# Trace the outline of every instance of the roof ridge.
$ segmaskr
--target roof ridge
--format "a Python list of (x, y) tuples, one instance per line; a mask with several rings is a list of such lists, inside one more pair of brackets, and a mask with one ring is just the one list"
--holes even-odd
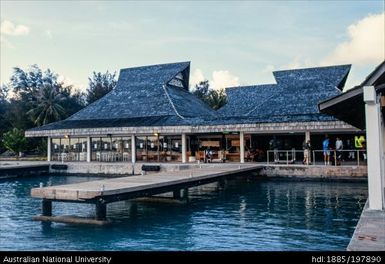
[(156, 64), (140, 66), (129, 67), (125, 68), (121, 68), (120, 71), (125, 71), (127, 70), (138, 69), (151, 67), (162, 66), (171, 65), (182, 64), (186, 64), (184, 63), (190, 64), (190, 61), (184, 61), (180, 62), (176, 62), (166, 63)]
[(341, 64), (339, 65), (334, 65), (324, 66), (310, 67), (300, 68), (290, 69), (280, 70), (272, 71), (273, 73), (277, 72), (294, 71), (300, 71), (304, 70), (319, 69), (331, 68), (340, 67), (350, 67), (353, 65), (351, 64)]
[(177, 116), (181, 118), (182, 119), (186, 119), (181, 115), (179, 114), (173, 102), (172, 101), (166, 88), (166, 85), (164, 84), (163, 83), (162, 87), (167, 97), (167, 98), (171, 105), (173, 109)]

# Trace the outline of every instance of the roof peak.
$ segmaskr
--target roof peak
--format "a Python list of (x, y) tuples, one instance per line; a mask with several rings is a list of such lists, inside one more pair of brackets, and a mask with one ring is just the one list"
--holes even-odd
[(186, 64), (186, 66), (189, 66), (191, 62), (189, 61), (182, 61), (184, 62), (180, 62), (166, 63), (156, 64), (140, 66), (136, 66), (124, 68), (120, 69), (121, 73), (123, 71), (129, 70), (140, 69), (147, 68), (158, 67), (162, 67), (174, 65), (179, 65)]
[(319, 69), (321, 70), (334, 68), (347, 67), (351, 68), (352, 64), (342, 64), (338, 65), (332, 65), (324, 66), (310, 67), (302, 68), (288, 69), (272, 71), (274, 72), (272, 73), (281, 72), (300, 71), (314, 70)]

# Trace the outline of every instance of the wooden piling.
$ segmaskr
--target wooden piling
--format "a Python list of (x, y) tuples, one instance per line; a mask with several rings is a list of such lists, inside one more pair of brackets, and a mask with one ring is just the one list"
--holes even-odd
[(95, 219), (98, 220), (106, 220), (106, 211), (107, 213), (106, 205), (105, 203), (98, 201), (97, 200), (95, 207), (96, 210), (94, 211), (96, 212), (95, 215)]
[(181, 191), (179, 188), (178, 190), (174, 190), (173, 193), (173, 198), (176, 199), (180, 199), (181, 197)]
[(43, 199), (42, 202), (42, 215), (45, 216), (52, 216), (52, 202), (51, 200)]

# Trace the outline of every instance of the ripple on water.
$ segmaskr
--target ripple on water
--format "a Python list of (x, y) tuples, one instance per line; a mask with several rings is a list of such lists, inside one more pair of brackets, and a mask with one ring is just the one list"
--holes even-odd
[[(344, 250), (348, 244), (366, 199), (366, 185), (357, 183), (327, 183), (263, 181), (247, 182), (238, 181), (230, 182), (223, 191), (212, 184), (204, 187), (190, 189), (190, 202), (186, 204), (176, 204), (124, 201), (108, 205), (108, 216), (113, 222), (112, 226), (95, 226), (71, 225), (56, 223), (49, 224), (31, 221), (32, 216), (40, 213), (40, 200), (30, 198), (30, 189), (38, 186), (41, 181), (44, 186), (79, 182), (96, 179), (85, 177), (74, 177), (50, 176), (44, 177), (13, 179), (0, 181), (0, 195), (2, 202), (0, 209), (0, 249), (5, 250), (262, 250), (266, 251), (277, 250)], [(95, 206), (84, 204), (54, 203), (53, 212), (57, 214), (93, 216)]]

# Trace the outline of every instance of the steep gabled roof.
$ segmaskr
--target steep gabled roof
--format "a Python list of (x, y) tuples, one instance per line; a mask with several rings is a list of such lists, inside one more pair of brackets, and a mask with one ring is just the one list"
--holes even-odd
[(275, 71), (273, 73), (277, 83), (281, 85), (292, 86), (298, 83), (307, 83), (318, 84), (322, 86), (330, 85), (342, 90), (345, 84), (351, 65), (339, 65), (335, 66), (318, 67), (289, 70)]
[(112, 91), (100, 99), (70, 117), (69, 120), (107, 119), (147, 117), (158, 116), (178, 116), (183, 119), (184, 117), (206, 115), (213, 115), (213, 110), (197, 98), (188, 92), (189, 62), (166, 64), (140, 67), (121, 69), (117, 85)]
[(280, 120), (284, 121), (289, 119), (293, 121), (297, 120), (306, 121), (333, 120), (333, 118), (319, 113), (318, 106), (319, 102), (336, 95), (340, 94), (350, 69), (350, 65), (340, 65), (342, 66), (319, 67), (315, 68), (299, 69), (274, 72), (277, 84), (236, 87), (226, 89), (229, 103), (218, 111), (222, 116), (253, 117), (264, 122), (276, 122)]
[[(337, 118), (360, 129), (365, 129), (366, 124), (365, 121), (365, 105), (363, 97), (363, 86), (374, 86), (377, 93), (382, 93), (385, 89), (385, 61), (382, 61), (365, 79), (359, 86), (356, 86), (343, 93), (338, 95), (331, 98), (328, 98), (319, 103), (319, 108), (322, 113), (328, 114)], [(385, 109), (382, 107), (383, 117), (385, 116)]]

